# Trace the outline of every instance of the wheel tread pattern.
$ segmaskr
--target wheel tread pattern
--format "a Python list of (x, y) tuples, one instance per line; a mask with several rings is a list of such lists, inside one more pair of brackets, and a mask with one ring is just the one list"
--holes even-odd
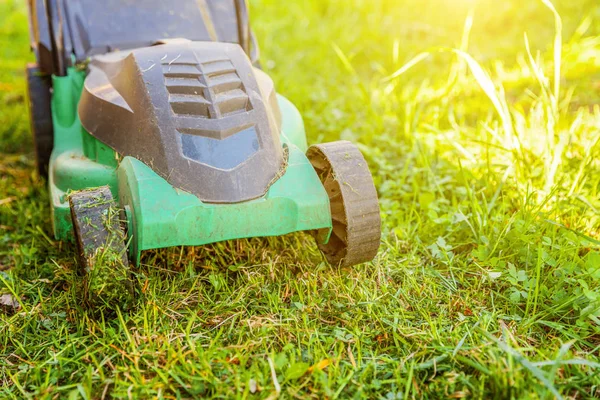
[(93, 267), (93, 262), (97, 251), (110, 246), (112, 250), (119, 253), (124, 267), (128, 265), (125, 237), (116, 208), (116, 204), (108, 186), (104, 186), (74, 193), (69, 196), (69, 200), (75, 235), (78, 247), (81, 267), (87, 272)]
[[(330, 239), (330, 243), (318, 245), (330, 263), (345, 266), (351, 266), (366, 262), (372, 261), (377, 254), (380, 245), (381, 233), (381, 222), (379, 204), (376, 190), (367, 163), (359, 149), (350, 142), (345, 141), (336, 142), (314, 145), (309, 148), (307, 155), (321, 179), (330, 198), (332, 218), (345, 224), (345, 237), (338, 240)], [(328, 174), (333, 174), (333, 184), (331, 179), (327, 179)]]

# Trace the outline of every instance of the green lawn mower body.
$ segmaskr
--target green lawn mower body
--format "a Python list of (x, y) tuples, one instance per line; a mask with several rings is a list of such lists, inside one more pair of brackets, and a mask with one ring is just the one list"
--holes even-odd
[[(258, 66), (258, 51), (248, 24), (247, 8), (244, 1), (179, 0), (168, 2), (153, 0), (63, 1), (31, 0), (30, 6), (32, 44), (39, 62), (28, 68), (30, 108), (39, 172), (48, 178), (56, 239), (77, 242), (83, 269), (92, 269), (94, 253), (111, 245), (137, 265), (144, 250), (184, 245), (196, 246), (232, 239), (281, 235), (298, 231), (311, 231), (330, 262), (351, 265), (373, 259), (380, 241), (380, 224), (377, 197), (364, 157), (348, 141), (308, 147), (301, 115), (291, 102), (276, 93), (271, 79)], [(119, 210), (119, 223), (107, 220), (107, 204)], [(113, 229), (123, 231), (115, 237)]]

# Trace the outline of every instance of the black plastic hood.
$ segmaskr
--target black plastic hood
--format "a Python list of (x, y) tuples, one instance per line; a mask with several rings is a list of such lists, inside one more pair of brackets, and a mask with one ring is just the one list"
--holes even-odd
[(264, 195), (272, 183), (276, 180), (285, 164), (284, 153), (279, 139), (281, 118), (272, 81), (265, 73), (252, 67), (250, 60), (239, 45), (224, 43), (176, 41), (167, 44), (92, 57), (79, 106), (79, 114), (82, 125), (89, 133), (118, 152), (122, 156), (131, 156), (143, 162), (175, 187), (192, 193), (205, 202), (228, 203), (247, 201)]

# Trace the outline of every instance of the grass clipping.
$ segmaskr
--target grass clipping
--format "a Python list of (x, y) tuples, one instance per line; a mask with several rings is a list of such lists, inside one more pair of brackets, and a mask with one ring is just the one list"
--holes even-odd
[(82, 202), (75, 206), (74, 222), (77, 226), (76, 232), (78, 240), (83, 278), (83, 284), (78, 296), (83, 306), (100, 314), (115, 312), (117, 309), (128, 310), (134, 305), (134, 293), (127, 254), (126, 239), (119, 217), (119, 211), (112, 201), (102, 201), (98, 198), (90, 202)]
[(99, 313), (112, 313), (118, 309), (125, 310), (129, 310), (134, 305), (134, 292), (128, 263), (124, 262), (122, 253), (117, 251), (110, 245), (97, 249), (93, 256), (89, 260), (90, 262), (88, 270), (84, 276), (82, 296), (83, 304), (89, 309)]

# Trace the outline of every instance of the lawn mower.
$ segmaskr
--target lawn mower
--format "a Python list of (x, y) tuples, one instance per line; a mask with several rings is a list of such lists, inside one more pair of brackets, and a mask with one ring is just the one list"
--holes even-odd
[(329, 263), (348, 267), (374, 259), (380, 243), (381, 222), (376, 190), (365, 159), (357, 147), (346, 140), (308, 147), (302, 117), (294, 105), (276, 92), (271, 78), (260, 69), (257, 44), (249, 25), (248, 6), (244, 0), (29, 0), (30, 31), (37, 64), (27, 66), (29, 106), (39, 174), (47, 178), (51, 200), (53, 229), (56, 239), (76, 242), (82, 272), (93, 270), (95, 255), (108, 248), (115, 250), (125, 265), (139, 264), (141, 251), (174, 246), (198, 246), (233, 239), (282, 235), (298, 231), (310, 231)]

